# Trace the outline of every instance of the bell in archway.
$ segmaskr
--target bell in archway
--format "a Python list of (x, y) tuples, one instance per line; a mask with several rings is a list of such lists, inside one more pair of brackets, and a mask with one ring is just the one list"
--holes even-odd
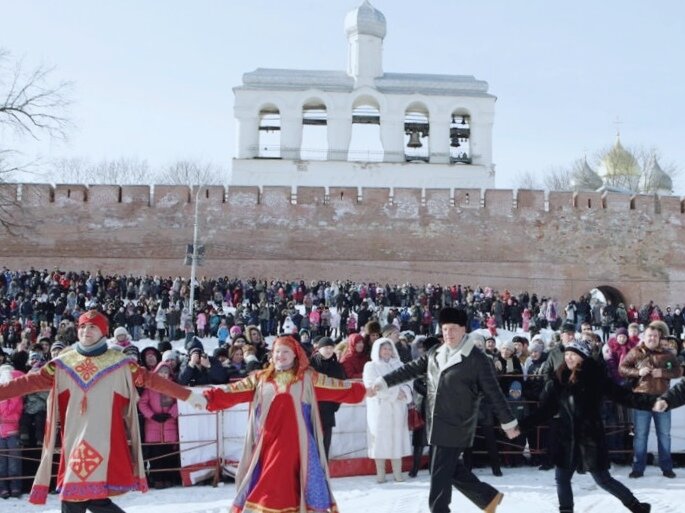
[(410, 138), (407, 144), (407, 147), (412, 148), (421, 148), (422, 144), (420, 140), (420, 133), (417, 131), (412, 131), (410, 134)]
[(459, 141), (459, 137), (452, 137), (450, 146), (456, 148), (461, 146)]

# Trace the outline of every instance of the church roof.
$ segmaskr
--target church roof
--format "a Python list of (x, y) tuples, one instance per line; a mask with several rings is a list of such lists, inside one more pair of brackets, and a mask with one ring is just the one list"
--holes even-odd
[[(315, 89), (332, 92), (352, 92), (354, 88), (354, 79), (344, 71), (326, 70), (304, 70), (260, 68), (243, 75), (243, 85), (235, 89), (240, 90), (302, 90)], [(476, 79), (470, 75), (450, 75), (399, 73), (386, 73), (381, 77), (375, 79), (375, 85), (379, 92), (387, 94), (417, 94), (447, 96), (460, 96), (495, 97), (487, 93), (489, 83)]]
[(586, 158), (585, 158), (582, 165), (575, 170), (572, 175), (572, 179), (576, 190), (591, 191), (595, 191), (603, 186), (603, 181), (599, 176), (589, 165)]
[(604, 176), (639, 176), (641, 172), (639, 164), (633, 155), (623, 147), (620, 141), (620, 135), (617, 134), (616, 142), (609, 152), (602, 158), (602, 167), (604, 172)]
[(651, 165), (645, 177), (645, 190), (649, 192), (654, 192), (665, 191), (672, 192), (673, 188), (672, 178), (660, 167), (656, 158), (653, 157)]
[(382, 12), (376, 9), (366, 0), (361, 5), (347, 14), (345, 20), (345, 31), (347, 35), (356, 34), (371, 35), (381, 38), (385, 38), (387, 27), (386, 20)]

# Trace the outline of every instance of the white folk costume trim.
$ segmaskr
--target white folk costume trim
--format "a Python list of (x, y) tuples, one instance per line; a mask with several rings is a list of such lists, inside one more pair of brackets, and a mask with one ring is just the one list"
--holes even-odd
[[(57, 421), (60, 417), (59, 402), (63, 394), (68, 394), (68, 405), (61, 421), (63, 475), (59, 485), (59, 498), (64, 501), (79, 501), (105, 498), (118, 495), (132, 490), (147, 491), (148, 487), (145, 476), (136, 408), (138, 396), (127, 356), (117, 351), (109, 350), (98, 356), (84, 356), (75, 351), (70, 351), (56, 358), (42, 371), (53, 375), (53, 384), (48, 397), (48, 422), (46, 426), (46, 437), (41, 462), (36, 475), (29, 499), (33, 504), (45, 504), (48, 493), (57, 433)], [(117, 399), (115, 395), (128, 402), (123, 418), (111, 414)], [(113, 440), (121, 445), (125, 442), (128, 453), (112, 454), (110, 444)], [(88, 416), (87, 422), (81, 422), (84, 415)]]

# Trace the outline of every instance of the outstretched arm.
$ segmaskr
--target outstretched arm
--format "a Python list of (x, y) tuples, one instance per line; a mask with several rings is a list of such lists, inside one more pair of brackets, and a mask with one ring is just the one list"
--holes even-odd
[(217, 411), (228, 408), (237, 404), (251, 401), (254, 395), (257, 384), (257, 378), (254, 374), (240, 381), (220, 387), (215, 387), (204, 390), (203, 394), (207, 401), (207, 411)]
[(410, 362), (382, 377), (388, 387), (394, 386), (416, 378), (426, 373), (428, 366), (428, 354), (426, 354), (421, 357)]
[(673, 387), (660, 397), (655, 406), (655, 411), (666, 411), (666, 409), (673, 409), (682, 406), (685, 402), (685, 379), (682, 379)]
[(366, 389), (362, 383), (336, 379), (316, 372), (313, 377), (313, 383), (315, 390), (317, 401), (326, 401), (342, 403), (358, 403), (362, 401), (366, 393)]
[(7, 383), (0, 385), (0, 401), (19, 396), (24, 396), (32, 393), (49, 390), (51, 389), (54, 381), (55, 368), (53, 362), (50, 362), (41, 368), (40, 372), (27, 374), (23, 375), (12, 380)]
[(186, 401), (191, 395), (192, 390), (177, 384), (171, 380), (167, 379), (136, 364), (132, 361), (129, 365), (134, 379), (134, 384), (138, 387), (149, 388), (165, 395), (173, 397), (179, 400)]

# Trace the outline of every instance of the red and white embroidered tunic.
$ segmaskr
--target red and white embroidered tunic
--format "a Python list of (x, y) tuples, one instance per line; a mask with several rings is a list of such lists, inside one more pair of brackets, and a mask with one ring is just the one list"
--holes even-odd
[(61, 500), (75, 502), (116, 496), (132, 490), (147, 491), (148, 487), (145, 477), (136, 408), (138, 396), (136, 387), (148, 387), (184, 401), (191, 394), (189, 390), (138, 366), (119, 351), (109, 350), (98, 356), (84, 356), (74, 350), (65, 352), (44, 366), (39, 373), (25, 375), (0, 387), (0, 400), (43, 390), (50, 390), (43, 454), (29, 499), (34, 504), (44, 504), (48, 494), (53, 455), (56, 445), (58, 430), (61, 438), (61, 448), (57, 484)]

